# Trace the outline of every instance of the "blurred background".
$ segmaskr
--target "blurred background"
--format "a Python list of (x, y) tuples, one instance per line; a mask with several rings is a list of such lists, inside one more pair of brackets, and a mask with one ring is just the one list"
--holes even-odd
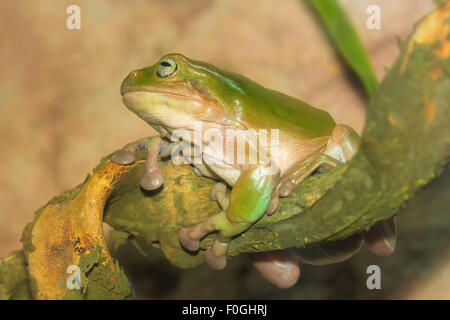
[[(166, 52), (177, 52), (244, 75), (266, 86), (302, 99), (313, 105), (327, 110), (338, 122), (349, 124), (361, 133), (364, 128), (366, 99), (360, 86), (345, 68), (331, 47), (318, 21), (302, 0), (160, 0), (32, 1), (0, 1), (0, 152), (3, 156), (0, 172), (0, 258), (21, 247), (21, 232), (36, 210), (53, 197), (81, 182), (102, 157), (130, 142), (151, 134), (152, 129), (123, 106), (119, 91), (120, 83), (131, 70), (152, 64)], [(169, 265), (158, 252), (152, 257), (143, 257), (131, 248), (121, 248), (115, 253), (133, 282), (139, 298), (262, 298), (266, 299), (335, 298), (450, 298), (450, 224), (448, 192), (450, 188), (449, 170), (422, 191), (400, 214), (398, 247), (393, 256), (384, 258), (374, 256), (364, 249), (349, 262), (323, 267), (303, 266), (301, 279), (295, 288), (280, 290), (265, 282), (251, 266), (245, 256), (234, 259), (224, 272), (212, 271), (203, 266), (190, 270), (181, 270)], [(380, 79), (399, 55), (398, 38), (403, 39), (411, 32), (414, 24), (435, 6), (431, 0), (340, 0), (367, 48)], [(382, 290), (368, 290), (366, 286), (366, 268), (371, 264), (380, 265), (382, 273)], [(66, 28), (67, 6), (75, 4), (81, 8), (81, 30), (70, 30)], [(366, 26), (368, 6), (376, 4), (381, 8), (381, 30), (369, 30)]]

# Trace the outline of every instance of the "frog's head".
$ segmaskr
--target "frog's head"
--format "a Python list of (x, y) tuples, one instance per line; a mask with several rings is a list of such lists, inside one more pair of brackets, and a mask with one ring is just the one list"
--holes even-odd
[(121, 92), (125, 105), (157, 130), (166, 133), (177, 128), (192, 129), (195, 121), (211, 122), (217, 124), (242, 128), (243, 125), (239, 122), (238, 112), (234, 112), (235, 107), (239, 108), (239, 103), (229, 101), (231, 97), (238, 97), (244, 92), (237, 82), (230, 78), (235, 77), (238, 82), (239, 76), (219, 69), (207, 63), (191, 60), (180, 54), (166, 54), (157, 63), (149, 67), (133, 71), (126, 77), (121, 86)]

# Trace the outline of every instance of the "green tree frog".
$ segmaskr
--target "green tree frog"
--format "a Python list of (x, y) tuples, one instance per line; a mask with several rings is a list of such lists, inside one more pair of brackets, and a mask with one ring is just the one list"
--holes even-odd
[[(157, 163), (159, 155), (168, 155), (181, 146), (179, 142), (170, 143), (177, 130), (184, 129), (183, 143), (200, 152), (200, 158), (192, 163), (196, 173), (219, 180), (210, 192), (211, 199), (217, 201), (222, 211), (199, 224), (179, 230), (179, 241), (184, 248), (191, 251), (199, 250), (199, 241), (209, 233), (216, 232), (217, 236), (211, 248), (205, 252), (205, 262), (214, 269), (223, 269), (226, 264), (226, 252), (231, 239), (248, 229), (265, 214), (273, 214), (277, 208), (279, 197), (287, 197), (307, 177), (319, 169), (333, 167), (350, 160), (357, 150), (360, 139), (357, 133), (351, 127), (336, 123), (328, 112), (313, 107), (302, 101), (274, 90), (268, 89), (241, 75), (220, 69), (207, 63), (189, 59), (181, 54), (166, 54), (153, 66), (133, 71), (126, 77), (121, 86), (121, 92), (124, 104), (156, 130), (161, 138), (131, 144), (113, 155), (112, 161), (122, 164), (134, 162), (134, 153), (137, 148), (144, 147), (148, 148), (146, 172), (141, 181), (141, 186), (148, 190), (158, 189), (164, 182)], [(209, 129), (221, 135), (221, 144), (214, 141), (206, 134)], [(271, 140), (262, 144), (258, 139), (270, 130)], [(240, 137), (244, 140), (241, 145), (234, 140)], [(232, 189), (229, 198), (226, 193), (228, 186)], [(201, 131), (199, 136), (195, 137), (196, 128)], [(235, 135), (227, 135), (230, 129)]]

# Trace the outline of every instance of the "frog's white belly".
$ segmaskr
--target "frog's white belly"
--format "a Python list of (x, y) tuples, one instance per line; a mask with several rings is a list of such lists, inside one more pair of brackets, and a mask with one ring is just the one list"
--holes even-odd
[[(237, 181), (242, 171), (249, 164), (235, 164), (235, 152), (231, 155), (224, 154), (223, 150), (218, 150), (209, 145), (202, 145), (202, 164), (194, 164), (201, 174), (205, 176), (225, 181), (228, 185), (233, 186)], [(290, 139), (286, 141), (282, 141), (278, 147), (278, 157), (271, 157), (270, 161), (274, 162), (276, 167), (280, 169), (280, 174), (283, 175), (291, 166), (300, 161), (301, 161), (325, 145), (328, 141), (328, 137), (322, 137), (304, 141), (298, 141)]]
[(239, 177), (241, 173), (241, 170), (238, 166), (225, 162), (222, 154), (206, 146), (203, 150), (202, 155), (203, 164), (193, 164), (199, 170), (202, 175), (207, 176), (213, 178), (219, 178), (225, 181), (229, 186), (234, 186)]

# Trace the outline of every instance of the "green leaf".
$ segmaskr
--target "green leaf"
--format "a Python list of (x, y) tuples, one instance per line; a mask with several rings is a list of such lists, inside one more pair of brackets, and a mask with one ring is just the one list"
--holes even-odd
[(306, 0), (315, 10), (323, 23), (328, 35), (340, 54), (359, 78), (363, 85), (369, 97), (372, 98), (378, 87), (378, 80), (375, 72), (370, 62), (368, 54), (357, 33), (345, 12), (339, 4), (337, 0)]

